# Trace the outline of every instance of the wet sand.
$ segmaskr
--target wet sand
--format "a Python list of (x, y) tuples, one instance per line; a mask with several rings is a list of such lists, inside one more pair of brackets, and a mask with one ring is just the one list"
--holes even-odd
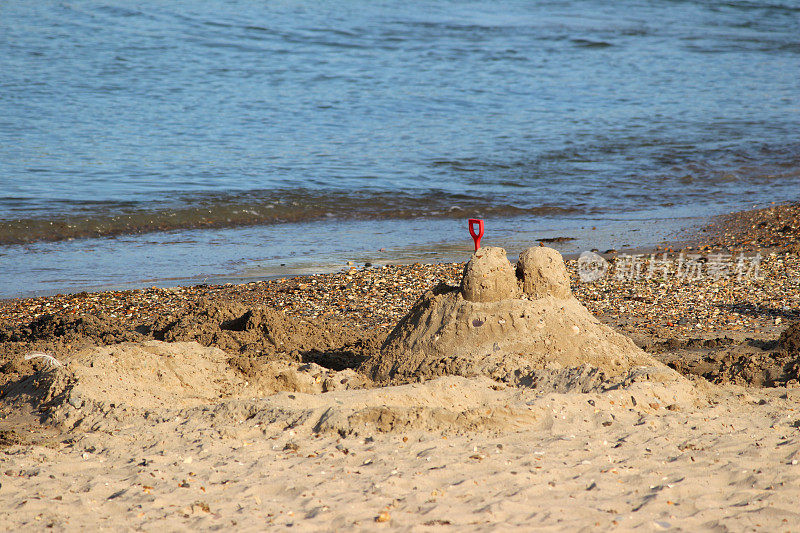
[[(567, 261), (573, 293), (601, 322), (632, 338), (645, 352), (683, 375), (668, 383), (648, 378), (616, 383), (601, 380), (579, 390), (566, 380), (549, 388), (516, 386), (483, 377), (446, 376), (425, 382), (379, 386), (359, 370), (421, 293), (442, 282), (457, 285), (464, 263), (353, 268), (341, 273), (233, 285), (123, 291), (4, 301), (0, 304), (0, 444), (0, 527), (15, 529), (155, 528), (258, 528), (289, 525), (306, 530), (395, 528), (481, 530), (508, 527), (568, 530), (599, 526), (650, 530), (727, 528), (793, 531), (800, 519), (795, 500), (800, 490), (800, 355), (796, 338), (781, 333), (797, 320), (800, 307), (797, 207), (791, 205), (719, 219), (666, 256), (607, 254), (608, 272), (599, 281), (583, 282), (578, 260)], [(679, 275), (679, 260), (695, 253), (706, 259), (700, 276)], [(741, 252), (748, 266), (758, 254), (759, 275), (735, 275)], [(708, 259), (713, 254), (730, 267), (725, 275), (709, 276)], [(660, 273), (647, 275), (655, 259)]]

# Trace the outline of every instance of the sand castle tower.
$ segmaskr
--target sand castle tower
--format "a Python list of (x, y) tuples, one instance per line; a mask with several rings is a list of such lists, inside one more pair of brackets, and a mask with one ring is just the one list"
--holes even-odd
[(544, 247), (529, 248), (521, 254), (515, 270), (502, 248), (487, 247), (478, 249), (467, 264), (459, 287), (440, 285), (422, 296), (388, 336), (379, 355), (366, 362), (364, 369), (379, 381), (425, 379), (447, 374), (468, 376), (485, 375), (510, 383), (532, 383), (545, 375), (579, 368), (604, 377), (624, 375), (635, 367), (649, 367), (656, 373), (677, 374), (648, 356), (629, 339), (599, 322), (572, 294), (564, 261), (558, 251)]

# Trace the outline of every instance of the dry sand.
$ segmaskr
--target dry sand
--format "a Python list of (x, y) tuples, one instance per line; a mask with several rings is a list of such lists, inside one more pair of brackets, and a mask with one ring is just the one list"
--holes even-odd
[[(316, 531), (387, 528), (413, 530), (586, 530), (591, 529), (800, 531), (800, 388), (714, 385), (690, 373), (679, 375), (598, 321), (564, 288), (565, 272), (530, 268), (538, 282), (526, 285), (525, 268), (510, 271), (503, 263), (498, 269), (466, 268), (485, 277), (500, 271), (503, 283), (462, 283), (462, 289), (447, 288), (425, 295), (380, 349), (368, 333), (333, 328), (329, 323), (295, 322), (268, 310), (206, 307), (139, 331), (116, 329), (102, 322), (40, 322), (14, 333), (22, 340), (8, 341), (0, 396), (0, 530), (109, 530), (264, 529), (271, 526)], [(479, 345), (496, 346), (502, 372), (482, 366)], [(796, 336), (786, 335), (777, 348), (789, 362), (798, 360)], [(24, 357), (26, 348), (59, 346), (58, 359)], [(511, 312), (520, 314), (516, 325), (482, 328), (490, 320)], [(449, 350), (458, 364), (442, 366), (442, 356)], [(499, 301), (490, 295), (492, 286), (504, 292)], [(404, 352), (414, 370), (402, 366)], [(466, 327), (452, 325), (466, 316)]]
[[(567, 530), (603, 528), (639, 529), (796, 531), (800, 520), (797, 500), (800, 493), (800, 389), (749, 389), (689, 382), (657, 383), (643, 379), (586, 392), (554, 392), (502, 386), (486, 378), (444, 377), (422, 383), (374, 389), (340, 390), (319, 394), (281, 392), (265, 397), (218, 398), (220, 385), (197, 380), (195, 363), (213, 364), (216, 351), (190, 342), (178, 348), (187, 359), (175, 361), (176, 347), (152, 340), (147, 346), (120, 348), (128, 357), (115, 357), (104, 349), (80, 355), (68, 366), (91, 383), (76, 382), (77, 399), (57, 402), (54, 417), (86, 431), (72, 431), (68, 442), (8, 447), (0, 458), (2, 506), (0, 528), (8, 531), (52, 527), (57, 530), (101, 529), (162, 530), (229, 528), (256, 530), (271, 525), (293, 525), (300, 530), (373, 529), (381, 527), (422, 530), (485, 530), (510, 527)], [(173, 373), (162, 375), (159, 401), (142, 399), (111, 407), (108, 392), (119, 392), (117, 365), (123, 372), (138, 349), (144, 361), (157, 356), (170, 361)], [(232, 378), (226, 392), (241, 397), (248, 387)], [(45, 395), (65, 392), (57, 375)], [(92, 367), (109, 370), (93, 377)], [(43, 374), (65, 374), (61, 368)]]

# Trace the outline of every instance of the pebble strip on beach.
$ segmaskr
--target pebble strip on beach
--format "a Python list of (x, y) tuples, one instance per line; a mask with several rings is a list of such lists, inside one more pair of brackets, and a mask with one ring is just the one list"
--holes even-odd
[[(355, 326), (390, 328), (403, 316), (421, 293), (441, 282), (458, 284), (464, 263), (383, 266), (375, 268), (352, 268), (338, 273), (296, 277), (234, 285), (180, 287), (168, 289), (155, 288), (7, 300), (0, 303), (0, 325), (17, 328), (44, 314), (69, 317), (104, 314), (128, 324), (150, 323), (160, 316), (179, 316), (195, 302), (203, 298), (239, 301), (245, 305), (275, 308), (295, 317), (339, 319)], [(782, 329), (787, 321), (800, 316), (800, 256), (789, 253), (772, 253), (763, 255), (759, 263), (759, 278), (744, 276), (740, 279), (734, 271), (718, 278), (704, 277), (694, 279), (678, 276), (678, 256), (671, 257), (672, 270), (657, 276), (647, 276), (651, 256), (641, 257), (641, 274), (637, 279), (620, 266), (626, 259), (617, 255), (605, 276), (593, 282), (579, 280), (577, 260), (567, 261), (575, 296), (600, 318), (613, 323), (625, 331), (645, 333), (652, 335), (698, 334), (702, 332)]]
[[(600, 319), (606, 319), (628, 333), (640, 333), (662, 338), (678, 334), (702, 337), (708, 333), (723, 334), (728, 332), (763, 331), (780, 331), (789, 321), (800, 317), (800, 255), (774, 252), (762, 256), (754, 255), (744, 256), (745, 270), (740, 277), (735, 267), (737, 260), (733, 255), (731, 268), (720, 272), (709, 273), (709, 264), (713, 262), (715, 254), (687, 254), (649, 255), (639, 258), (641, 269), (637, 276), (633, 276), (629, 268), (620, 269), (620, 262), (631, 262), (630, 258), (618, 257), (616, 263), (602, 279), (588, 283), (582, 283), (573, 275), (573, 289), (576, 297)], [(689, 261), (697, 262), (698, 270), (680, 272), (680, 265)], [(669, 271), (650, 274), (650, 265), (663, 266), (666, 261)], [(569, 268), (574, 274), (576, 265), (572, 260)]]
[(764, 248), (776, 251), (787, 251), (800, 253), (800, 201), (753, 210), (737, 212), (717, 217), (699, 232), (698, 240), (704, 248), (725, 249), (736, 252)]

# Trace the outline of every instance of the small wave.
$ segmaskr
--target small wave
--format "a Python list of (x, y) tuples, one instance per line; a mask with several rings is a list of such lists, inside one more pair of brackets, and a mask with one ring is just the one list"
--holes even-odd
[(585, 213), (582, 207), (553, 205), (519, 206), (495, 197), (431, 191), (415, 194), (385, 192), (353, 193), (318, 191), (252, 191), (245, 193), (223, 196), (209, 194), (183, 198), (182, 205), (162, 210), (128, 209), (123, 211), (104, 209), (87, 211), (86, 206), (76, 205), (74, 211), (81, 210), (81, 214), (55, 216), (51, 218), (34, 218), (0, 221), (0, 245), (131, 235), (184, 229), (205, 229), (307, 222), (324, 219), (338, 218), (350, 220), (436, 218), (539, 216), (553, 216)]
[(116, 17), (137, 17), (145, 15), (142, 11), (135, 9), (131, 9), (120, 6), (98, 6), (95, 11), (101, 13)]
[(800, 6), (782, 3), (755, 2), (747, 1), (731, 1), (724, 4), (727, 7), (743, 11), (752, 11), (782, 13), (794, 13), (800, 11)]
[(596, 41), (577, 38), (579, 39), (571, 39), (571, 42), (577, 46), (584, 48), (605, 48), (612, 47), (613, 44), (603, 41)]

